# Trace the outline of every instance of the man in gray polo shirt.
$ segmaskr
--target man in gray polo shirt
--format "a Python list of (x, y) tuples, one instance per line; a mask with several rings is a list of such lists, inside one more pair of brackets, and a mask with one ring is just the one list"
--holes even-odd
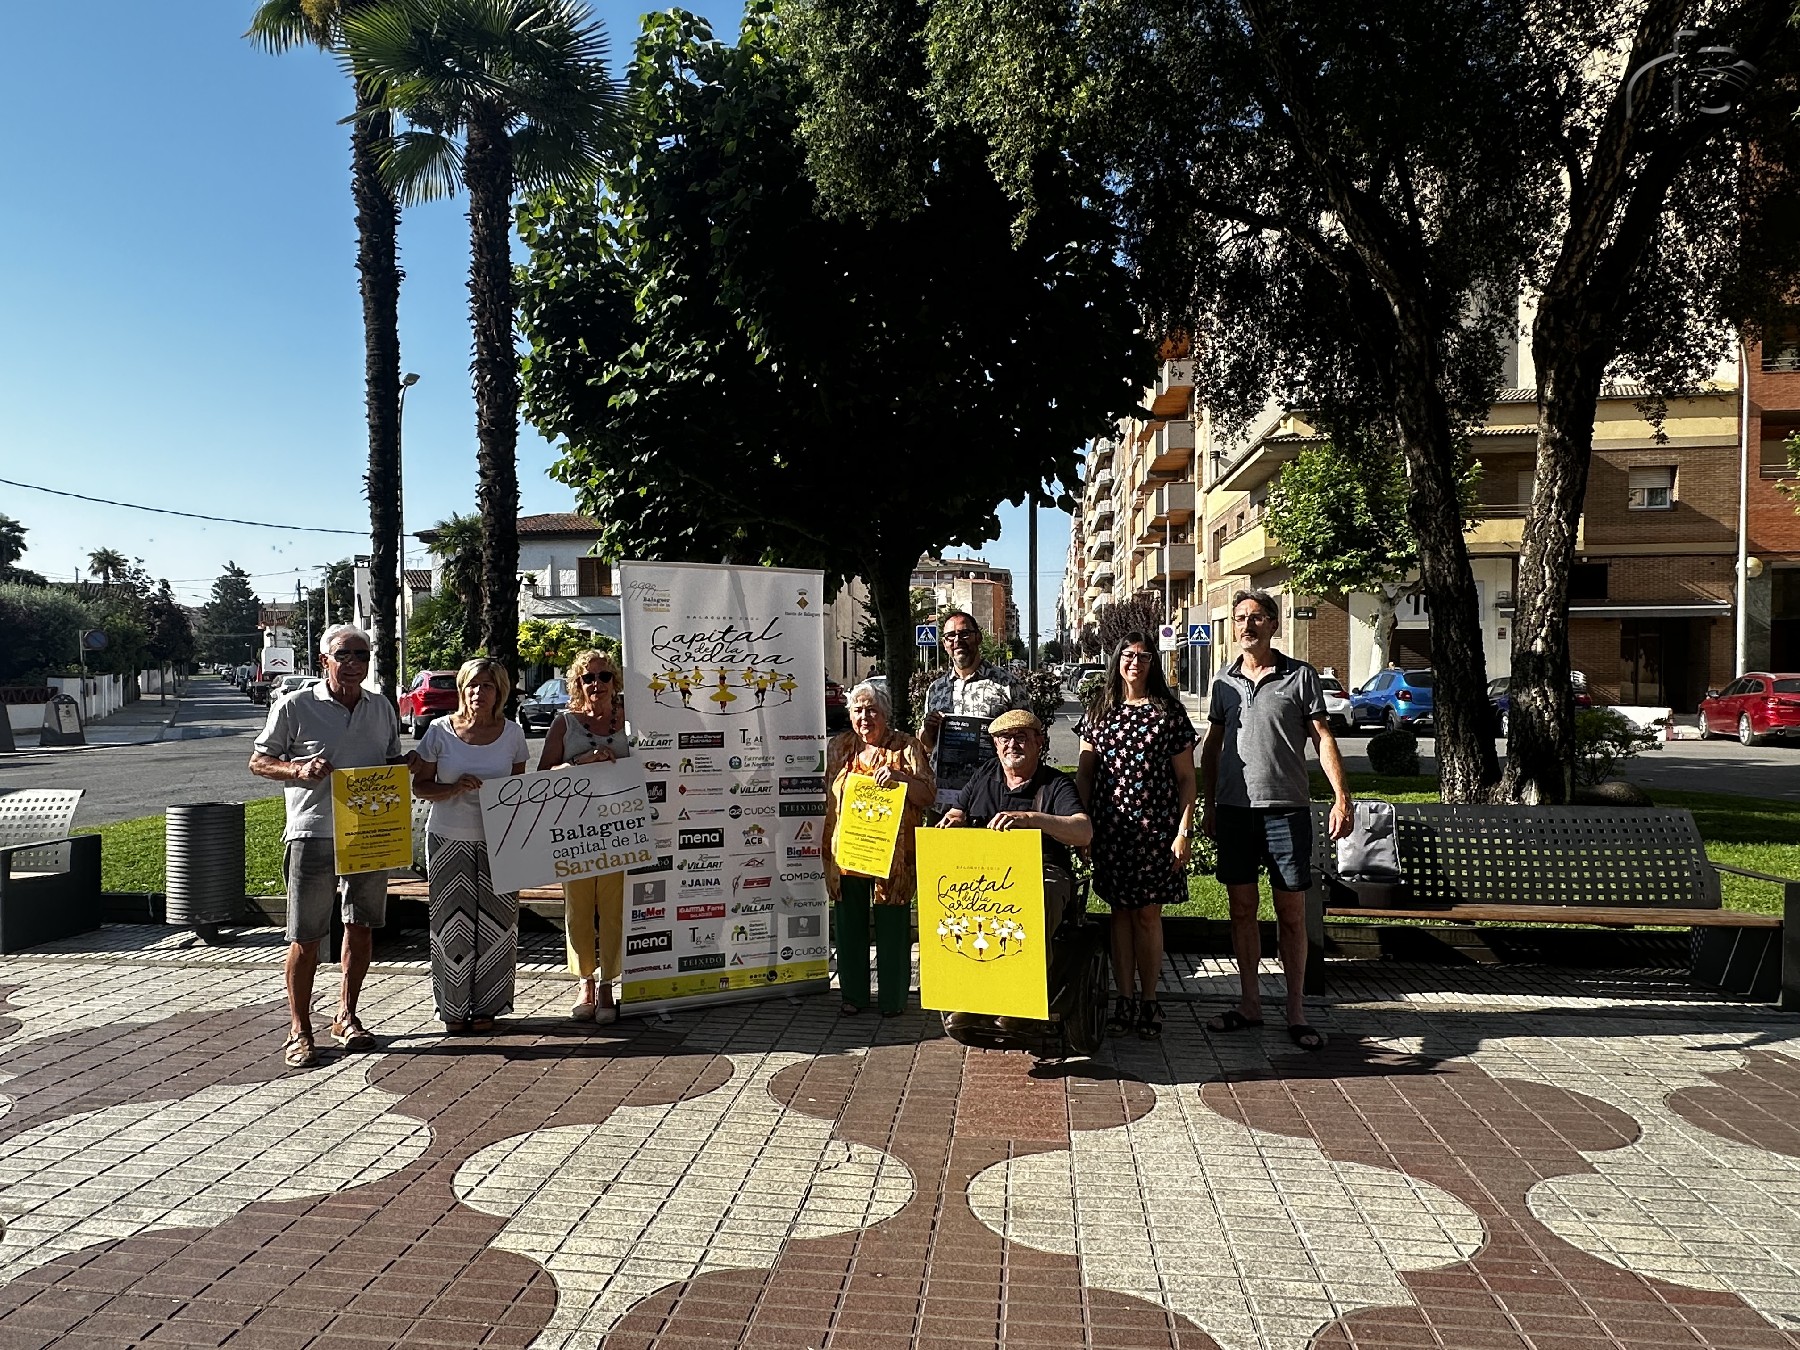
[(1241, 655), (1213, 683), (1209, 704), (1209, 727), (1202, 751), (1202, 832), (1218, 841), (1218, 878), (1227, 888), (1241, 993), (1239, 1005), (1207, 1023), (1209, 1030), (1222, 1033), (1263, 1026), (1258, 973), (1260, 951), (1258, 876), (1265, 867), (1269, 871), (1286, 987), (1286, 1011), (1290, 1038), (1304, 1050), (1323, 1049), (1325, 1035), (1306, 1023), (1304, 1005), (1306, 946), (1304, 897), (1312, 882), (1313, 832), (1305, 748), (1310, 739), (1335, 796), (1329, 822), (1331, 839), (1347, 837), (1354, 823), (1353, 805), (1317, 675), (1312, 667), (1271, 646), (1279, 627), (1279, 603), (1265, 591), (1241, 590), (1234, 596), (1232, 620)]
[(291, 1027), (282, 1055), (289, 1068), (304, 1068), (317, 1062), (311, 1019), (311, 1000), (320, 944), (329, 932), (333, 899), (341, 904), (344, 926), (341, 1007), (329, 1030), (339, 1045), (352, 1050), (373, 1048), (376, 1039), (359, 1022), (355, 1007), (372, 954), (372, 929), (385, 922), (386, 872), (336, 875), (330, 777), (334, 770), (402, 763), (398, 721), (392, 704), (361, 686), (369, 668), (371, 640), (363, 630), (343, 623), (326, 629), (319, 642), (328, 667), (325, 680), (281, 699), (273, 707), (248, 763), (253, 774), (286, 783), (285, 867), (287, 887), (287, 938), (286, 983)]

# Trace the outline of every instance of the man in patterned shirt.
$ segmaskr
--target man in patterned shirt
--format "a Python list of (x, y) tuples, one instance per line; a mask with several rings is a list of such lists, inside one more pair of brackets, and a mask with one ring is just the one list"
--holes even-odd
[[(941, 636), (951, 667), (928, 687), (920, 738), (940, 778), (939, 808), (955, 806), (955, 790), (961, 785), (961, 774), (949, 773), (955, 785), (945, 784), (939, 749), (940, 735), (946, 716), (978, 718), (984, 723), (1011, 709), (1030, 711), (1030, 700), (1018, 675), (981, 659), (982, 632), (975, 618), (964, 611), (953, 611), (941, 619)], [(984, 733), (980, 738), (983, 757), (991, 757), (991, 745)]]

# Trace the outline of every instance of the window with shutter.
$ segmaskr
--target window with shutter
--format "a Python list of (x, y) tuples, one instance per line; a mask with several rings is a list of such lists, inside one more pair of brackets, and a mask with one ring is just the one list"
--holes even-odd
[(609, 596), (613, 594), (610, 562), (603, 559), (585, 556), (578, 559), (577, 595), (581, 597), (592, 597)]
[(1628, 508), (1636, 510), (1659, 510), (1672, 508), (1674, 504), (1675, 470), (1673, 466), (1632, 467), (1628, 472)]

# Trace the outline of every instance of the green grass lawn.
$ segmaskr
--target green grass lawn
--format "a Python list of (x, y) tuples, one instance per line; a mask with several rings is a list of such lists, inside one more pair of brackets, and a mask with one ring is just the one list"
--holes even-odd
[[(1800, 805), (1776, 800), (1731, 795), (1658, 789), (1653, 794), (1656, 805), (1685, 808), (1692, 812), (1711, 860), (1775, 875), (1800, 878)], [(1434, 776), (1386, 777), (1368, 773), (1350, 774), (1351, 791), (1357, 796), (1399, 802), (1434, 802), (1440, 800)], [(1780, 915), (1783, 904), (1781, 887), (1727, 874), (1721, 876), (1724, 907)], [(1211, 877), (1191, 877), (1187, 904), (1165, 907), (1164, 916), (1223, 919), (1229, 916), (1224, 887)], [(1262, 880), (1261, 918), (1274, 919), (1267, 879)], [(1329, 789), (1321, 775), (1313, 774), (1313, 792), (1316, 799), (1329, 799)], [(1096, 899), (1090, 907), (1104, 912), (1106, 906)]]
[[(165, 847), (164, 816), (156, 815), (90, 829), (76, 829), (75, 834), (99, 834), (102, 838), (102, 884), (104, 891), (159, 892), (165, 890)], [(249, 802), (246, 807), (246, 860), (245, 893), (252, 896), (278, 894), (284, 890), (282, 833), (284, 826), (284, 800), (280, 796)]]

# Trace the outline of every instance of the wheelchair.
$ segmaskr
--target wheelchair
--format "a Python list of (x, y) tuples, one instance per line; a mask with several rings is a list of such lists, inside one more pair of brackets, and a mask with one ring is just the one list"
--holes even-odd
[(1088, 914), (1089, 878), (1046, 863), (1044, 871), (1049, 940), (1046, 962), (1048, 1021), (957, 1012), (943, 1013), (944, 1030), (951, 1039), (973, 1048), (1029, 1051), (1039, 1058), (1054, 1059), (1095, 1055), (1104, 1039), (1109, 997), (1109, 927), (1100, 916)]

